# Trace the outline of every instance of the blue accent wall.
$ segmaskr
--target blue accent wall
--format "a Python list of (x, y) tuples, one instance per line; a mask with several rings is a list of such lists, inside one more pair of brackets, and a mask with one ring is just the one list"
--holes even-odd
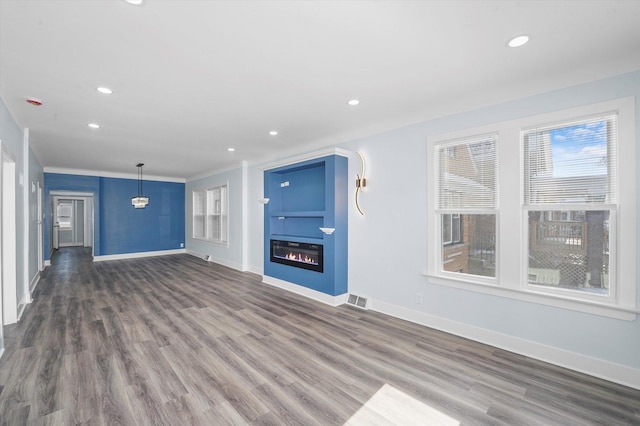
[(131, 203), (131, 197), (137, 194), (137, 179), (100, 178), (101, 195), (100, 214), (102, 224), (100, 228), (101, 254), (105, 255), (175, 249), (180, 249), (180, 244), (185, 242), (185, 185), (181, 183), (150, 181), (144, 181), (144, 195), (149, 197), (150, 201), (145, 209), (135, 209)]
[(138, 189), (137, 180), (51, 173), (45, 173), (44, 179), (45, 201), (45, 258), (48, 259), (52, 242), (50, 232), (53, 215), (49, 191), (66, 191), (92, 193), (94, 198), (94, 256), (178, 249), (185, 240), (185, 185), (181, 183), (152, 181), (144, 181), (144, 195), (150, 197), (150, 204), (144, 209), (135, 209), (131, 203), (131, 197), (137, 194)]

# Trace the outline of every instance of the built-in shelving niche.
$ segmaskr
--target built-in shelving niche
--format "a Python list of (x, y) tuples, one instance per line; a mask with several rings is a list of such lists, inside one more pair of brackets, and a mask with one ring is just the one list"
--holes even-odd
[[(348, 187), (348, 158), (340, 155), (330, 155), (271, 169), (264, 171), (264, 197), (270, 200), (265, 206), (264, 221), (265, 236), (264, 247), (264, 275), (306, 287), (333, 296), (341, 295), (347, 292), (347, 285)], [(323, 256), (322, 272), (302, 267), (297, 267), (272, 261), (272, 240), (296, 243), (301, 243), (322, 246)], [(334, 228), (335, 232), (329, 233), (323, 232), (320, 228)], [(292, 253), (292, 259), (296, 257), (296, 253)]]

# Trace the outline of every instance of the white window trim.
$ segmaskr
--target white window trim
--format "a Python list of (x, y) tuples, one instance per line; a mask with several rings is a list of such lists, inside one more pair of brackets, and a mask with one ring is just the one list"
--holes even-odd
[[(498, 263), (495, 280), (464, 274), (448, 273), (440, 271), (439, 255), (440, 251), (438, 234), (441, 230), (438, 212), (435, 208), (436, 189), (433, 183), (434, 175), (429, 176), (427, 187), (429, 210), (427, 217), (427, 232), (428, 250), (426, 275), (429, 283), (583, 312), (631, 321), (640, 313), (636, 304), (636, 153), (635, 97), (621, 99), (528, 117), (428, 138), (427, 160), (428, 170), (434, 170), (434, 145), (451, 140), (469, 138), (488, 133), (498, 133), (498, 198), (500, 202), (497, 214), (496, 245)], [(523, 226), (526, 221), (522, 200), (523, 176), (520, 169), (520, 133), (522, 129), (614, 111), (618, 114), (618, 196), (616, 224), (617, 233), (610, 242), (615, 249), (615, 263), (616, 277), (612, 277), (611, 294), (606, 297), (569, 290), (553, 289), (539, 289), (527, 283), (526, 251), (527, 231)], [(520, 228), (520, 233), (502, 231)]]
[[(192, 191), (192, 209), (191, 213), (192, 221), (192, 230), (191, 234), (193, 240), (201, 241), (227, 247), (229, 246), (229, 216), (229, 181), (210, 185), (205, 186), (207, 187), (193, 188)], [(208, 210), (208, 205), (207, 192), (216, 189), (226, 187), (226, 203), (222, 206), (226, 207), (226, 215), (227, 219), (226, 224), (226, 233), (227, 239), (225, 240), (214, 239), (208, 238), (209, 232), (207, 228), (208, 218), (210, 214)], [(204, 203), (205, 207), (204, 216), (204, 237), (198, 237), (194, 236), (194, 221), (195, 213), (193, 210), (193, 200), (194, 194), (199, 192), (204, 193)]]

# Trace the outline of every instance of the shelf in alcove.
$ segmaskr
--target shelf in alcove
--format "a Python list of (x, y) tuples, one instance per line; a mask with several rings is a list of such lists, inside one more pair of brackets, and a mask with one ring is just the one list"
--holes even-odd
[(272, 217), (325, 217), (325, 211), (272, 211), (268, 213)]
[(296, 242), (300, 242), (314, 244), (318, 244), (323, 242), (323, 238), (316, 238), (304, 236), (297, 235), (283, 234), (275, 234), (270, 234), (270, 238), (274, 240), (284, 240)]
[(286, 216), (276, 215), (270, 217), (270, 231), (272, 235), (288, 235), (322, 239), (322, 233), (319, 228), (325, 226), (325, 220), (323, 216), (302, 216), (298, 215), (294, 216)]

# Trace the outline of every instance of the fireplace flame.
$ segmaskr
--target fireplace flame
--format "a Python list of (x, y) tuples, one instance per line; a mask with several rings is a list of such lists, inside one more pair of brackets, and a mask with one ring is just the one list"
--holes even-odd
[(312, 264), (317, 264), (317, 263), (312, 257), (305, 255), (301, 255), (303, 254), (299, 253), (290, 252), (284, 257), (289, 260), (295, 261)]

